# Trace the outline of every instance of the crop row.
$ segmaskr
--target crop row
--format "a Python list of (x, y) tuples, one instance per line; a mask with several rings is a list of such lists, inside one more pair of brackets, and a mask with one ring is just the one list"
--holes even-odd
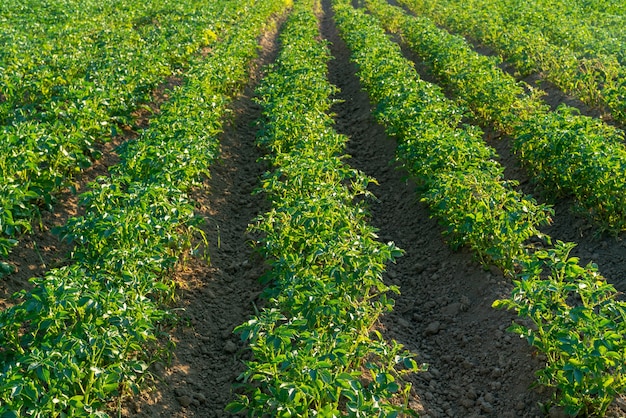
[(33, 290), (18, 295), (23, 301), (0, 313), (0, 416), (9, 417), (109, 416), (102, 410), (111, 397), (122, 397), (130, 391), (136, 391), (149, 364), (162, 356), (168, 348), (158, 344), (163, 334), (162, 327), (174, 318), (163, 306), (174, 297), (174, 285), (168, 276), (182, 257), (194, 250), (193, 243), (199, 221), (186, 193), (208, 169), (218, 150), (217, 138), (229, 99), (246, 80), (248, 65), (257, 52), (257, 38), (273, 14), (281, 11), (285, 3), (278, 1), (256, 1), (241, 12), (242, 20), (226, 39), (216, 44), (208, 57), (196, 63), (185, 76), (183, 85), (172, 90), (170, 99), (137, 140), (129, 142), (120, 152), (122, 162), (115, 167), (110, 178), (100, 176), (81, 197), (85, 208), (85, 216), (71, 219), (63, 230), (63, 236), (78, 243), (68, 266), (49, 271), (44, 278), (33, 278)]
[[(504, 58), (515, 65), (517, 69), (525, 73), (539, 72), (547, 79), (566, 92), (576, 96), (589, 105), (608, 107), (614, 118), (623, 124), (626, 120), (626, 67), (622, 66), (615, 55), (601, 53), (603, 47), (595, 42), (592, 51), (576, 52), (568, 45), (556, 45), (541, 31), (520, 22), (507, 22), (498, 12), (497, 2), (480, 0), (471, 2), (447, 1), (428, 2), (421, 0), (401, 0), (400, 3), (406, 5), (417, 14), (430, 16), (437, 22), (474, 39), (493, 48)], [(524, 22), (532, 18), (522, 17)]]
[[(376, 109), (376, 117), (398, 141), (398, 156), (406, 166), (424, 185), (423, 199), (448, 228), (460, 219), (464, 221), (464, 229), (453, 229), (460, 237), (487, 237), (484, 241), (495, 248), (477, 246), (467, 238), (455, 242), (466, 243), (490, 262), (513, 267), (508, 272), (515, 277), (515, 286), (510, 299), (496, 301), (493, 306), (514, 309), (524, 320), (510, 328), (547, 355), (546, 366), (536, 373), (540, 383), (557, 389), (555, 402), (566, 407), (569, 413), (603, 413), (616, 395), (626, 390), (626, 338), (626, 304), (616, 300), (617, 292), (598, 272), (596, 265), (579, 266), (577, 258), (568, 256), (574, 243), (558, 242), (552, 247), (551, 238), (536, 232), (537, 220), (546, 221), (546, 208), (518, 195), (508, 184), (500, 179), (501, 171), (492, 160), (493, 152), (480, 143), (480, 131), (460, 124), (462, 111), (443, 96), (441, 90), (419, 79), (410, 62), (403, 57), (400, 48), (388, 38), (377, 19), (351, 7), (345, 0), (335, 0), (336, 19), (342, 35), (352, 52), (352, 60), (358, 65), (358, 74)], [(528, 246), (528, 238), (542, 238), (545, 248)], [(501, 230), (489, 229), (488, 219), (503, 222)], [(508, 261), (485, 257), (494, 254), (510, 254)], [(511, 235), (509, 239), (493, 239), (505, 231)]]
[[(77, 14), (65, 12), (53, 22), (46, 21), (49, 10), (38, 13), (29, 8), (6, 14), (1, 24), (6, 43), (0, 43), (0, 120), (2, 124), (0, 131), (0, 275), (11, 270), (1, 259), (6, 257), (21, 234), (30, 230), (32, 218), (36, 217), (42, 207), (50, 209), (56, 192), (71, 184), (72, 177), (99, 157), (98, 145), (116, 135), (120, 126), (132, 123), (132, 112), (150, 100), (151, 93), (157, 85), (190, 60), (201, 58), (198, 48), (214, 45), (219, 36), (207, 27), (217, 30), (220, 37), (224, 37), (248, 2), (175, 2), (160, 0), (151, 3), (149, 8), (141, 2), (130, 2), (121, 10), (112, 2), (76, 1), (66, 10), (78, 10)], [(3, 2), (0, 8), (11, 10), (12, 2)], [(45, 3), (40, 2), (33, 9), (45, 8)]]
[[(546, 42), (557, 48), (563, 47), (580, 58), (585, 57), (612, 56), (623, 66), (626, 58), (626, 48), (624, 42), (626, 38), (625, 21), (623, 16), (597, 11), (592, 11), (581, 2), (561, 0), (505, 0), (501, 1), (485, 0), (471, 0), (464, 3), (465, 9), (464, 18), (479, 16), (483, 19), (489, 19), (490, 30), (486, 31), (487, 24), (481, 20), (481, 27), (472, 29), (477, 34), (486, 35), (491, 39), (495, 38), (495, 31), (506, 26), (507, 32), (524, 30), (528, 36), (540, 37)], [(461, 4), (458, 0), (439, 0), (427, 5), (428, 14), (438, 21), (455, 22), (455, 27), (459, 26), (460, 17), (447, 16)]]
[(253, 359), (246, 362), (247, 368), (240, 378), (244, 383), (245, 393), (226, 408), (232, 412), (247, 410), (249, 416), (306, 417), (318, 416), (395, 417), (402, 413), (414, 414), (403, 405), (391, 405), (388, 399), (403, 396), (406, 403), (410, 386), (401, 387), (400, 374), (418, 369), (415, 361), (395, 342), (387, 343), (373, 328), (380, 314), (391, 309), (393, 302), (385, 294), (396, 289), (385, 285), (381, 279), (386, 264), (403, 253), (392, 243), (384, 244), (376, 240), (375, 230), (365, 222), (368, 216), (361, 197), (368, 194), (366, 187), (373, 180), (343, 163), (346, 138), (332, 130), (333, 121), (328, 113), (333, 102), (330, 96), (338, 90), (326, 80), (329, 51), (324, 41), (319, 41), (318, 22), (312, 8), (319, 9), (319, 1), (297, 1), (280, 37), (282, 47), (277, 60), (257, 90), (265, 118), (263, 130), (257, 143), (268, 151), (273, 170), (262, 179), (262, 187), (272, 203), (272, 209), (259, 217), (251, 227), (261, 235), (258, 243), (271, 268), (265, 275), (267, 305), (251, 319), (235, 329), (251, 347)]
[[(223, 2), (175, 2), (171, 0), (129, 1), (122, 7), (115, 1), (73, 0), (53, 4), (49, 2), (33, 2), (25, 7), (22, 1), (8, 0), (2, 4), (0, 56), (2, 103), (0, 119), (4, 124), (16, 120), (39, 120), (59, 116), (65, 100), (73, 102), (85, 97), (105, 99), (112, 115), (124, 115), (128, 109), (136, 107), (138, 100), (146, 99), (152, 87), (175, 68), (181, 68), (199, 48), (211, 46), (218, 35), (223, 36), (246, 2), (239, 6)], [(64, 109), (69, 113), (79, 109)]]
[(580, 4), (583, 10), (590, 13), (597, 12), (603, 13), (620, 17), (626, 16), (626, 5), (622, 1), (618, 0), (597, 0), (593, 1), (582, 1)]
[(491, 262), (509, 271), (514, 269), (513, 260), (523, 259), (526, 252), (525, 243), (530, 237), (539, 235), (538, 227), (550, 221), (551, 210), (535, 202), (532, 198), (520, 195), (514, 188), (516, 183), (502, 179), (503, 167), (494, 160), (495, 151), (484, 143), (481, 130), (473, 126), (459, 126), (464, 115), (463, 109), (445, 97), (440, 88), (419, 78), (412, 65), (402, 56), (399, 46), (388, 39), (378, 22), (361, 12), (345, 7), (338, 7), (337, 14), (338, 25), (346, 42), (353, 53), (353, 60), (359, 67), (358, 75), (376, 108), (376, 118), (386, 126), (387, 132), (400, 139), (398, 155), (412, 174), (419, 179), (424, 190), (423, 198), (444, 224), (452, 244), (458, 247), (466, 245), (478, 254), (484, 262)]
[(368, 1), (369, 8), (381, 18), (389, 29), (401, 34), (410, 47), (430, 65), (434, 74), (467, 106), (473, 111), (475, 118), (484, 123), (493, 123), (497, 128), (515, 137), (514, 149), (534, 179), (558, 195), (573, 195), (582, 211), (597, 221), (602, 228), (616, 232), (626, 229), (626, 149), (623, 144), (624, 133), (593, 118), (577, 114), (574, 109), (563, 106), (554, 112), (534, 94), (525, 92), (524, 87), (511, 76), (499, 69), (494, 60), (476, 53), (464, 39), (439, 28), (429, 19), (419, 16), (409, 16), (397, 7), (391, 6), (382, 1)]
[(626, 62), (626, 30), (624, 17), (602, 12), (594, 12), (585, 8), (581, 3), (563, 0), (534, 0), (530, 1), (508, 0), (501, 2), (479, 0), (469, 6), (473, 8), (482, 7), (484, 13), (490, 13), (501, 25), (514, 26), (522, 28), (536, 36), (544, 36), (550, 43), (560, 47), (566, 47), (580, 57), (595, 57), (599, 55), (612, 56), (623, 66)]

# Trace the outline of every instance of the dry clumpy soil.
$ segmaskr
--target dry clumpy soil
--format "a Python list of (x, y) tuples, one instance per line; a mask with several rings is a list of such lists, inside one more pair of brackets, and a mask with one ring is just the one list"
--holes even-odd
[[(419, 199), (415, 185), (394, 161), (395, 143), (373, 119), (367, 95), (362, 91), (346, 46), (338, 35), (329, 1), (324, 0), (321, 27), (322, 37), (329, 40), (333, 58), (329, 64), (329, 80), (341, 89), (335, 107), (337, 131), (350, 137), (347, 152), (351, 157), (347, 163), (379, 181), (371, 189), (378, 199), (370, 203), (372, 225), (378, 228), (381, 240), (394, 242), (407, 253), (394, 264), (388, 266), (386, 280), (400, 288), (394, 311), (381, 319), (380, 328), (387, 338), (396, 340), (417, 355), (418, 362), (429, 364), (429, 371), (409, 376), (412, 386), (411, 406), (425, 417), (540, 417), (544, 415), (539, 405), (549, 401), (551, 394), (547, 389), (531, 388), (535, 371), (542, 367), (542, 357), (533, 351), (525, 341), (505, 331), (514, 319), (513, 313), (491, 309), (493, 300), (508, 296), (512, 286), (499, 270), (481, 267), (467, 251), (453, 251), (446, 245), (441, 228)], [(261, 40), (262, 52), (253, 68), (250, 82), (232, 107), (233, 114), (221, 138), (221, 155), (204, 187), (194, 193), (198, 214), (205, 217), (210, 263), (193, 258), (179, 269), (176, 279), (180, 284), (180, 322), (170, 333), (175, 344), (169, 364), (155, 364), (150, 370), (155, 379), (144, 393), (123, 400), (121, 409), (111, 412), (126, 417), (225, 417), (224, 408), (234, 397), (237, 376), (244, 370), (242, 361), (249, 356), (244, 346), (232, 332), (234, 327), (246, 321), (263, 302), (258, 297), (261, 291), (258, 279), (267, 267), (252, 246), (246, 226), (269, 207), (261, 194), (251, 194), (259, 185), (259, 178), (267, 168), (259, 160), (263, 155), (255, 144), (261, 110), (253, 100), (255, 86), (263, 75), (263, 66), (275, 59), (278, 47), (276, 33), (269, 33)], [(591, 224), (569, 212), (570, 202), (557, 202), (554, 226), (548, 232), (556, 238), (580, 242), (575, 252), (585, 261), (593, 260), (621, 291), (625, 290), (626, 252), (623, 238), (595, 237)], [(9, 292), (23, 287), (29, 271), (38, 274), (47, 266), (63, 263), (63, 253), (70, 250), (55, 239), (37, 235), (23, 245), (26, 259), (20, 261), (20, 274), (2, 282), (0, 303), (4, 304)], [(532, 193), (534, 189), (505, 143), (494, 142), (509, 175), (521, 180), (524, 191)], [(56, 210), (67, 215), (50, 214), (46, 230), (76, 213), (76, 205), (68, 195), (69, 209), (63, 204)], [(626, 416), (623, 410), (614, 407), (611, 416)], [(560, 410), (552, 409), (550, 416), (561, 416)], [(43, 261), (30, 247), (39, 248)]]

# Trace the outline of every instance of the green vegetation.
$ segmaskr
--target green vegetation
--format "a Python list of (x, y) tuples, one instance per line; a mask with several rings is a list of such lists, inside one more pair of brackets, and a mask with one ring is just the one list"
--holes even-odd
[(171, 91), (171, 98), (137, 140), (127, 143), (121, 151), (122, 162), (114, 168), (112, 177), (100, 177), (82, 197), (86, 215), (70, 220), (62, 235), (78, 243), (69, 266), (52, 270), (43, 278), (33, 278), (34, 290), (19, 295), (24, 301), (0, 313), (0, 414), (4, 417), (108, 416), (102, 411), (110, 398), (138, 390), (138, 385), (149, 364), (164, 356), (166, 348), (157, 344), (162, 325), (173, 318), (162, 305), (173, 298), (173, 284), (168, 278), (180, 258), (193, 251), (192, 244), (199, 220), (185, 194), (207, 170), (217, 154), (217, 137), (229, 99), (247, 79), (247, 68), (257, 49), (257, 39), (272, 15), (286, 6), (279, 0), (258, 2), (240, 10), (244, 18), (226, 38), (215, 44), (208, 58), (197, 60), (185, 75), (183, 85)]
[(598, 273), (597, 266), (591, 263), (583, 267), (577, 258), (568, 256), (574, 243), (557, 242), (553, 248), (535, 251), (530, 261), (524, 263), (514, 282), (515, 286), (510, 299), (494, 301), (494, 307), (514, 310), (527, 321), (514, 324), (508, 329), (527, 339), (530, 344), (546, 355), (546, 366), (537, 372), (537, 380), (540, 384), (557, 389), (555, 403), (564, 407), (567, 414), (586, 416), (602, 416), (616, 396), (626, 392), (626, 303), (617, 299), (617, 291)]
[(133, 124), (133, 113), (152, 100), (151, 93), (160, 83), (201, 57), (199, 49), (212, 47), (218, 40), (227, 36), (230, 29), (250, 1), (234, 2), (156, 0), (145, 2), (125, 2), (124, 8), (114, 1), (75, 0), (60, 2), (6, 0), (0, 6), (0, 160), (0, 274), (10, 272), (10, 266), (3, 262), (21, 235), (31, 230), (31, 223), (41, 209), (52, 209), (55, 193), (65, 187), (71, 187), (73, 176), (100, 156), (99, 146)]
[[(234, 330), (249, 344), (251, 355), (240, 378), (240, 395), (227, 406), (226, 411), (254, 416), (386, 417), (417, 416), (408, 406), (410, 387), (402, 377), (422, 369), (400, 343), (385, 340), (376, 327), (381, 315), (392, 310), (398, 288), (382, 282), (386, 266), (404, 253), (391, 242), (382, 244), (368, 221), (368, 186), (377, 181), (344, 163), (346, 137), (335, 132), (330, 112), (337, 89), (326, 79), (330, 50), (319, 34), (320, 0), (173, 1), (7, 0), (0, 5), (0, 276), (10, 270), (3, 261), (42, 208), (51, 208), (57, 191), (72, 184), (72, 177), (99, 157), (99, 146), (123, 130), (137, 134), (118, 148), (121, 161), (80, 196), (85, 214), (71, 219), (59, 232), (76, 246), (64, 266), (32, 280), (33, 290), (16, 293), (16, 304), (0, 313), (0, 417), (106, 417), (114, 400), (139, 391), (151, 363), (166, 359), (171, 349), (165, 329), (177, 318), (167, 308), (175, 298), (172, 272), (190, 256), (199, 254), (197, 243), (205, 238), (188, 194), (208, 173), (219, 152), (218, 136), (230, 102), (248, 78), (249, 65), (258, 52), (258, 38), (278, 14), (293, 6), (280, 37), (281, 50), (257, 90), (264, 117), (258, 141), (273, 169), (261, 178), (261, 189), (273, 206), (249, 225), (269, 268), (264, 277), (266, 305)], [(501, 2), (470, 0), (459, 10), (453, 0), (399, 0), (424, 15), (412, 16), (382, 0), (363, 0), (369, 14), (345, 0), (333, 0), (335, 19), (375, 110), (375, 117), (398, 142), (397, 157), (419, 184), (421, 198), (440, 221), (452, 247), (468, 246), (485, 265), (495, 264), (515, 281), (511, 296), (492, 305), (516, 311), (520, 319), (509, 328), (546, 355), (545, 367), (537, 372), (538, 383), (555, 389), (554, 404), (564, 406), (568, 414), (601, 415), (626, 387), (626, 304), (593, 264), (582, 266), (570, 253), (575, 244), (553, 240), (539, 231), (555, 215), (550, 207), (518, 192), (517, 183), (505, 179), (495, 151), (484, 142), (482, 130), (466, 121), (470, 120), (514, 136), (514, 148), (534, 179), (558, 196), (574, 196), (581, 210), (614, 234), (626, 230), (626, 152), (623, 132), (564, 106), (552, 112), (535, 91), (498, 69), (499, 59), (480, 56), (461, 38), (435, 26), (442, 23), (465, 33), (462, 24), (478, 23), (470, 36), (501, 48), (522, 71), (541, 71), (591, 104), (610, 106), (616, 119), (624, 118), (624, 11), (619, 2), (508, 0)], [(446, 98), (441, 87), (422, 80), (383, 26), (420, 55), (455, 100)], [(146, 110), (156, 88), (175, 80), (145, 130), (132, 126), (138, 110)], [(567, 17), (548, 14), (556, 6), (568, 11)], [(585, 18), (585, 12), (602, 24), (600, 31)]]
[[(552, 247), (550, 237), (540, 234), (536, 227), (548, 219), (548, 209), (520, 196), (508, 183), (500, 179), (501, 170), (492, 159), (494, 153), (481, 142), (479, 129), (461, 125), (462, 111), (443, 96), (441, 90), (419, 79), (411, 65), (402, 55), (399, 47), (386, 36), (377, 19), (351, 7), (344, 1), (336, 0), (337, 23), (358, 67), (358, 74), (376, 109), (377, 117), (398, 140), (398, 157), (424, 185), (423, 199), (457, 237), (453, 242), (468, 245), (487, 262), (496, 263), (515, 278), (515, 287), (509, 299), (496, 301), (493, 306), (514, 309), (525, 321), (510, 328), (547, 356), (546, 367), (537, 373), (539, 383), (557, 389), (553, 403), (564, 406), (569, 414), (603, 414), (617, 394), (625, 391), (626, 323), (626, 303), (617, 300), (617, 291), (598, 273), (596, 265), (580, 266), (577, 258), (568, 256), (574, 244), (558, 242)], [(403, 15), (399, 10), (373, 0), (368, 2), (370, 9), (384, 18), (390, 28), (403, 28)], [(455, 74), (454, 62), (464, 65), (466, 56), (453, 49), (440, 53), (437, 65), (451, 65), (450, 74)], [(479, 77), (469, 74), (466, 83), (479, 83), (478, 78), (493, 82), (484, 70)], [(458, 40), (439, 35), (440, 44), (456, 44)], [(423, 36), (423, 41), (436, 48), (435, 36)], [(529, 245), (529, 237), (543, 244)], [(497, 229), (488, 225), (502, 225)]]
[(457, 247), (467, 245), (486, 263), (493, 263), (510, 272), (515, 268), (515, 262), (526, 257), (529, 238), (539, 235), (538, 227), (550, 221), (551, 209), (536, 203), (531, 197), (524, 196), (515, 190), (515, 183), (502, 178), (503, 168), (494, 160), (495, 151), (484, 143), (481, 130), (473, 126), (461, 125), (464, 111), (445, 97), (441, 89), (420, 79), (410, 62), (404, 58), (398, 45), (389, 40), (377, 20), (361, 11), (355, 10), (340, 3), (337, 7), (337, 22), (342, 35), (353, 53), (352, 60), (359, 66), (358, 76), (376, 108), (375, 116), (399, 142), (398, 157), (415, 177), (421, 181), (424, 191), (422, 199), (428, 203), (434, 215), (440, 218), (453, 245)]
[(520, 159), (534, 179), (557, 196), (574, 196), (581, 211), (598, 222), (602, 228), (616, 233), (626, 229), (626, 148), (623, 143), (624, 133), (595, 119), (577, 114), (575, 109), (563, 106), (553, 113), (535, 94), (525, 92), (524, 87), (497, 67), (495, 60), (476, 53), (464, 39), (439, 28), (428, 18), (409, 16), (399, 8), (391, 6), (382, 1), (368, 1), (368, 7), (383, 20), (389, 29), (400, 33), (413, 50), (426, 60), (433, 72), (459, 99), (463, 104), (471, 109), (476, 119), (482, 123), (491, 124), (515, 138), (514, 147)]
[(438, 23), (491, 47), (523, 73), (537, 72), (566, 92), (573, 94), (591, 106), (607, 107), (614, 118), (624, 124), (626, 120), (626, 75), (624, 42), (626, 38), (624, 17), (590, 11), (580, 2), (534, 0), (530, 1), (512, 0), (473, 0), (469, 1), (441, 0), (430, 2), (422, 0), (401, 0), (400, 3), (407, 6), (419, 15), (428, 16)]
[[(235, 329), (250, 345), (254, 356), (241, 376), (247, 393), (228, 406), (230, 412), (247, 410), (249, 416), (310, 417), (314, 416), (391, 417), (414, 413), (406, 408), (409, 386), (401, 387), (400, 374), (418, 370), (417, 364), (396, 342), (386, 343), (378, 332), (372, 330), (380, 314), (391, 309), (393, 303), (385, 294), (396, 289), (386, 286), (381, 279), (386, 264), (403, 253), (391, 243), (384, 244), (377, 241), (374, 229), (366, 224), (367, 213), (362, 202), (354, 202), (358, 196), (367, 195), (366, 187), (372, 180), (342, 163), (342, 152), (347, 138), (332, 131), (333, 120), (328, 114), (332, 101), (329, 96), (337, 90), (325, 78), (329, 53), (327, 46), (318, 40), (317, 19), (312, 11), (313, 1), (298, 1), (281, 34), (282, 49), (275, 65), (271, 66), (258, 91), (266, 120), (259, 144), (269, 151), (274, 170), (263, 178), (263, 188), (274, 206), (251, 227), (262, 234), (259, 244), (271, 267), (266, 276), (268, 305), (253, 318)], [(399, 396), (405, 404), (394, 405), (388, 401)]]

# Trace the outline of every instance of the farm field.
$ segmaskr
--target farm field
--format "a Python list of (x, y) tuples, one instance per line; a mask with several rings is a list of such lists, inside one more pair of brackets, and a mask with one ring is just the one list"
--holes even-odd
[[(359, 416), (496, 417), (587, 416), (599, 410), (605, 416), (626, 416), (626, 308), (622, 294), (626, 289), (626, 207), (623, 200), (624, 136), (619, 126), (583, 114), (542, 98), (517, 81), (535, 70), (507, 71), (475, 45), (440, 28), (418, 1), (268, 0), (201, 2), (154, 0), (142, 5), (129, 0), (119, 22), (105, 34), (94, 30), (112, 11), (107, 1), (66, 0), (67, 5), (84, 2), (81, 27), (55, 2), (0, 5), (4, 38), (21, 40), (22, 52), (37, 47), (31, 59), (4, 48), (0, 55), (3, 87), (0, 108), (6, 142), (1, 150), (3, 199), (0, 298), (0, 416), (222, 417), (245, 412), (278, 416)], [(593, 11), (607, 21), (606, 33), (619, 29), (619, 4)], [(88, 63), (101, 65), (103, 88), (85, 82)], [(99, 52), (78, 43), (81, 31), (100, 37)], [(15, 141), (27, 141), (30, 161), (22, 160)], [(597, 40), (571, 34), (581, 51)], [(71, 131), (71, 153), (57, 141)], [(51, 37), (26, 39), (28, 30), (38, 30)], [(50, 152), (37, 152), (48, 137), (55, 144)], [(572, 103), (574, 91), (559, 94), (561, 103)], [(43, 9), (37, 20), (28, 16), (37, 6)], [(602, 54), (613, 53), (617, 47), (608, 43)], [(23, 64), (25, 77), (13, 76)], [(130, 83), (118, 71), (135, 76)]]

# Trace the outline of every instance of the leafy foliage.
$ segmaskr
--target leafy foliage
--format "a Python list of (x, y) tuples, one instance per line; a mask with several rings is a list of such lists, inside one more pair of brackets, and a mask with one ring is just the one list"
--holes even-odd
[(410, 172), (422, 181), (424, 190), (422, 199), (428, 203), (433, 213), (441, 219), (454, 246), (468, 245), (486, 263), (494, 263), (506, 270), (513, 270), (517, 261), (525, 258), (528, 248), (527, 239), (540, 234), (537, 227), (550, 221), (551, 210), (520, 194), (514, 189), (515, 183), (502, 180), (502, 167), (493, 159), (495, 151), (484, 143), (481, 132), (478, 128), (461, 124), (465, 111), (446, 98), (438, 87), (420, 79), (410, 63), (402, 55), (399, 46), (387, 38), (377, 19), (362, 12), (339, 3), (336, 9), (338, 25), (346, 42), (353, 52), (353, 60), (359, 67), (358, 75), (376, 108), (376, 116), (385, 126), (388, 132), (399, 140), (398, 155)]
[(538, 383), (559, 389), (556, 403), (566, 407), (566, 411), (572, 415), (581, 414), (597, 414), (602, 416), (615, 397), (626, 389), (626, 303), (617, 300), (617, 291), (598, 274), (596, 265), (580, 266), (578, 258), (568, 256), (575, 244), (558, 242), (554, 248), (535, 252), (518, 275), (511, 298), (494, 302), (494, 306), (516, 310), (519, 316), (531, 320), (534, 326), (515, 324), (509, 330), (526, 338), (528, 342), (547, 355), (547, 366), (537, 372)]
[[(249, 416), (309, 417), (313, 416), (394, 417), (400, 414), (415, 414), (406, 407), (410, 385), (402, 387), (400, 375), (419, 369), (416, 363), (396, 342), (386, 343), (380, 333), (371, 330), (380, 314), (391, 309), (394, 303), (385, 294), (399, 291), (382, 283), (385, 264), (403, 253), (391, 243), (385, 244), (376, 241), (375, 230), (366, 224), (367, 213), (363, 202), (356, 204), (356, 197), (368, 194), (366, 187), (372, 180), (341, 162), (346, 138), (333, 131), (331, 118), (328, 114), (332, 101), (329, 97), (337, 90), (325, 78), (329, 50), (324, 43), (316, 40), (319, 34), (312, 1), (297, 1), (281, 35), (282, 50), (275, 65), (271, 66), (258, 91), (265, 118), (263, 132), (258, 142), (269, 151), (274, 170), (263, 178), (263, 189), (272, 202), (272, 209), (257, 220), (251, 228), (263, 237), (257, 242), (272, 268), (263, 279), (269, 284), (265, 293), (268, 305), (250, 320), (235, 329), (249, 343), (253, 354), (242, 377), (245, 393), (227, 407), (230, 412), (247, 411)], [(387, 400), (401, 396), (406, 404), (393, 405)]]
[(0, 38), (0, 119), (2, 126), (0, 130), (0, 260), (6, 257), (21, 234), (30, 231), (32, 218), (36, 218), (41, 209), (51, 209), (56, 195), (62, 188), (71, 186), (73, 177), (100, 157), (99, 146), (133, 124), (134, 113), (152, 99), (151, 92), (168, 77), (201, 58), (198, 49), (213, 46), (218, 40), (216, 36), (204, 40), (207, 26), (216, 29), (223, 38), (248, 2), (183, 1), (155, 0), (144, 2), (126, 2), (124, 8), (114, 1), (70, 0), (63, 2), (23, 2), (8, 0), (1, 5)]
[(539, 73), (567, 93), (573, 94), (592, 107), (608, 108), (614, 118), (623, 124), (626, 120), (626, 108), (624, 100), (626, 93), (625, 75), (626, 51), (623, 44), (626, 37), (624, 17), (591, 10), (581, 2), (534, 0), (530, 1), (514, 0), (497, 1), (489, 0), (438, 0), (434, 2), (421, 0), (401, 0), (401, 4), (406, 5), (418, 14), (428, 16), (440, 24), (491, 47), (524, 74)]
[(582, 116), (573, 108), (562, 106), (554, 112), (533, 93), (527, 93), (523, 85), (497, 67), (497, 60), (476, 53), (465, 40), (437, 27), (434, 22), (423, 16), (409, 16), (400, 9), (380, 0), (369, 0), (367, 4), (370, 10), (383, 19), (388, 28), (400, 33), (413, 50), (428, 62), (436, 76), (470, 109), (479, 123), (493, 123), (498, 129), (514, 136), (515, 142), (514, 146), (521, 160), (535, 179), (556, 195), (573, 195), (583, 212), (598, 222), (602, 228), (614, 232), (624, 230), (626, 225), (626, 151), (623, 132), (593, 118)]
[(112, 177), (100, 177), (82, 197), (86, 215), (70, 220), (62, 231), (63, 236), (78, 243), (69, 266), (52, 270), (43, 278), (33, 278), (34, 290), (21, 293), (22, 302), (0, 313), (0, 415), (12, 416), (56, 417), (67, 416), (108, 416), (102, 411), (111, 397), (137, 391), (149, 364), (166, 354), (157, 342), (164, 325), (174, 317), (163, 306), (174, 298), (174, 286), (168, 275), (182, 257), (194, 252), (193, 239), (199, 223), (185, 194), (207, 170), (216, 157), (217, 139), (228, 101), (246, 79), (248, 66), (257, 51), (257, 38), (273, 13), (279, 12), (286, 3), (278, 1), (236, 6), (245, 17), (227, 37), (215, 45), (211, 55), (196, 61), (186, 74), (184, 84), (171, 92), (171, 100), (161, 107), (161, 112), (139, 138), (123, 147), (120, 154), (122, 161), (113, 171)]

